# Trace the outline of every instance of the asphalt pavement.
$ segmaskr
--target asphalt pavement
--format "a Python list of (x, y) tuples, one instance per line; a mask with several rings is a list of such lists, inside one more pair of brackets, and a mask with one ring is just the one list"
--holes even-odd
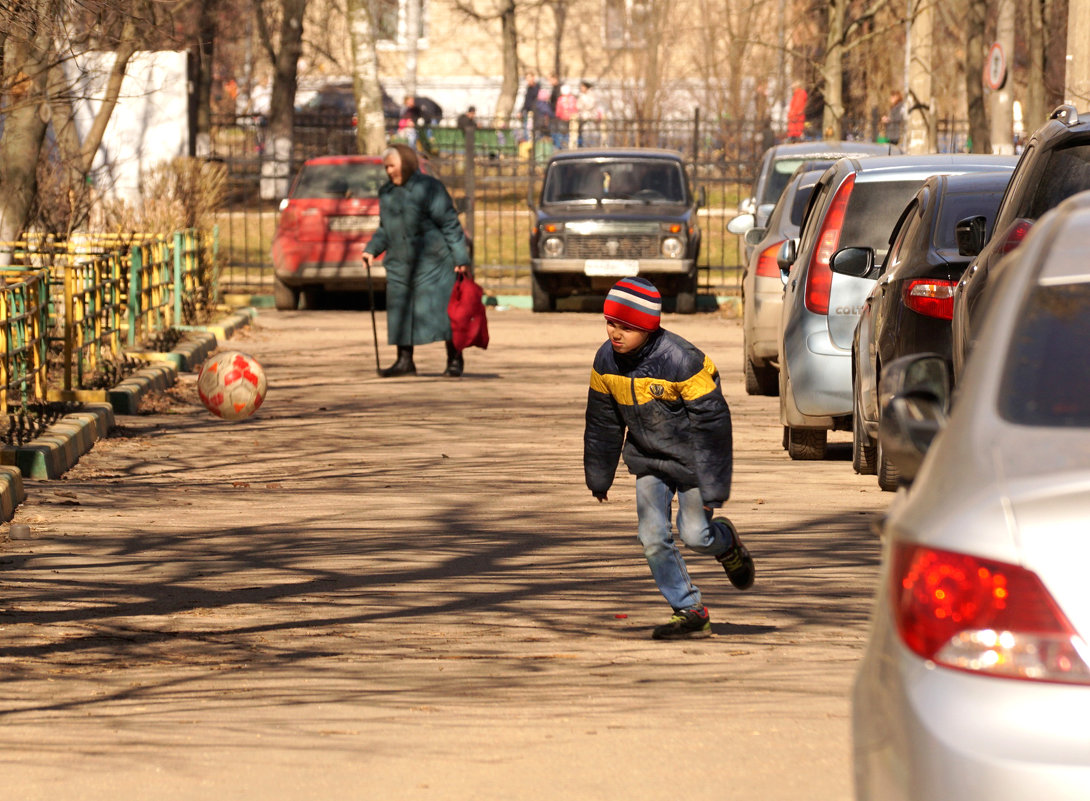
[(581, 437), (591, 357), (606, 334), (599, 314), (541, 313), (490, 308), (491, 347), (467, 352), (464, 378), (443, 379), (443, 344), (417, 348), (418, 377), (378, 379), (367, 311), (262, 312), (222, 345), (253, 354), (265, 367), (270, 391), (257, 416), (236, 424), (214, 419), (198, 403), (193, 372), (182, 372), (173, 388), (145, 399), (58, 480), (31, 480), (11, 522), (29, 536), (0, 542), (1, 767), (7, 799), (335, 799), (416, 800), (850, 799), (849, 686), (862, 646), (880, 549), (870, 525), (892, 497), (851, 471), (849, 435), (837, 435), (828, 461), (793, 464), (782, 449), (776, 398), (751, 398), (742, 390), (740, 322), (723, 314), (667, 315), (664, 324), (701, 346), (720, 367), (735, 429), (735, 486), (725, 510), (757, 559), (757, 584), (745, 594), (734, 589), (714, 559), (687, 553), (689, 567), (711, 611), (714, 637), (698, 641), (652, 642), (649, 631), (671, 613), (653, 585), (636, 541), (633, 479), (622, 468), (608, 504), (596, 504), (582, 482)]

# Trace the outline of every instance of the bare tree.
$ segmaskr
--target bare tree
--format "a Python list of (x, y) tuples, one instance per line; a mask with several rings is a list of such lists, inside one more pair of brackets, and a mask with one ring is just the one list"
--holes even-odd
[[(254, 8), (260, 39), (272, 68), (272, 81), (266, 145), (267, 160), (262, 163), (260, 194), (263, 199), (272, 199), (286, 195), (290, 180), (291, 158), (293, 146), (294, 107), (299, 59), (302, 55), (303, 25), (306, 0), (280, 0), (275, 4), (266, 4), (264, 0), (254, 0)], [(278, 33), (274, 36), (272, 23), (279, 21)]]
[(500, 94), (497, 103), (495, 113), (497, 120), (505, 120), (510, 117), (514, 109), (519, 86), (519, 66), (518, 51), (519, 37), (516, 25), (517, 19), (517, 0), (492, 0), (489, 10), (479, 11), (471, 0), (455, 0), (455, 9), (467, 19), (486, 24), (491, 24), (498, 21), (500, 25), (500, 39), (503, 65)]
[(385, 143), (385, 124), (382, 105), (382, 93), (378, 73), (378, 57), (375, 46), (376, 28), (371, 11), (366, 0), (349, 0), (348, 14), (358, 126), (357, 133), (359, 150), (363, 153), (380, 153)]
[(966, 92), (969, 126), (969, 134), (972, 145), (971, 150), (975, 153), (991, 153), (990, 123), (987, 112), (983, 89), (982, 78), (988, 44), (985, 26), (989, 11), (988, 0), (968, 0), (965, 30), (965, 70)]

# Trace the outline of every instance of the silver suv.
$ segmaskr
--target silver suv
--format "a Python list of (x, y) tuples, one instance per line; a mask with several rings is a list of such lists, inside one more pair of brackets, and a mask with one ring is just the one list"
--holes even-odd
[[(937, 174), (957, 174), (975, 171), (990, 172), (1009, 165), (1009, 157), (961, 155), (898, 156), (839, 159), (821, 178), (807, 210), (800, 239), (786, 241), (780, 252), (781, 270), (787, 271), (779, 337), (780, 365), (780, 418), (784, 428), (784, 443), (792, 459), (824, 459), (829, 430), (851, 430), (852, 398), (851, 347), (859, 313), (877, 278), (876, 264), (881, 264), (889, 247), (889, 237), (904, 208), (927, 178)], [(838, 263), (838, 250), (849, 248), (871, 248), (875, 257), (860, 265)]]

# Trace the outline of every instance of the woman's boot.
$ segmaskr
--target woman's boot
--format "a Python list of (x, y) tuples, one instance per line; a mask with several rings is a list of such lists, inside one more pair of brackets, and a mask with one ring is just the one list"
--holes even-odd
[(403, 375), (416, 375), (416, 369), (413, 360), (413, 346), (397, 346), (397, 358), (394, 364), (387, 368), (378, 370), (379, 377), (391, 377)]
[(443, 375), (447, 377), (458, 377), (462, 376), (464, 369), (464, 362), (462, 352), (455, 349), (452, 341), (446, 341), (447, 359), (447, 365)]

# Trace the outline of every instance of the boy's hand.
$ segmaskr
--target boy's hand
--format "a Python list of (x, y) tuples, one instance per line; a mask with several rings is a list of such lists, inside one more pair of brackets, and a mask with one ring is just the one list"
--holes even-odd
[(607, 493), (594, 493), (594, 497), (601, 503), (607, 502), (608, 498)]

